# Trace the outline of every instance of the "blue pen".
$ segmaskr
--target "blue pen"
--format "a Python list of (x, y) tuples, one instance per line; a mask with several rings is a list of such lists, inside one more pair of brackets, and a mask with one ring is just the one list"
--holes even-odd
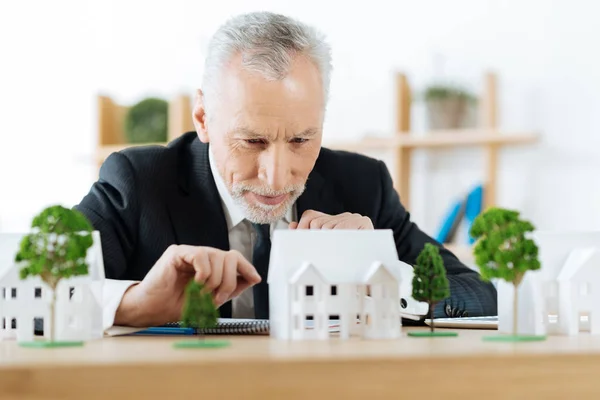
[(133, 333), (133, 335), (196, 335), (196, 328), (180, 327), (151, 327), (144, 330)]

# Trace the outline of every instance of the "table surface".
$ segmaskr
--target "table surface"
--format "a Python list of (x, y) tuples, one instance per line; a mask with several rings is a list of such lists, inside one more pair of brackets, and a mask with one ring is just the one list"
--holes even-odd
[(0, 398), (59, 398), (63, 399), (78, 398), (183, 398), (204, 395), (214, 398), (296, 398), (342, 396), (346, 398), (382, 397), (411, 395), (443, 396), (447, 398), (527, 398), (531, 395), (547, 398), (600, 398), (600, 337), (587, 334), (571, 337), (549, 337), (543, 342), (502, 343), (482, 341), (483, 335), (499, 335), (496, 331), (474, 330), (457, 330), (459, 338), (414, 338), (405, 336), (407, 332), (427, 329), (404, 327), (402, 338), (394, 340), (331, 339), (327, 341), (278, 341), (266, 336), (249, 336), (207, 337), (207, 339), (228, 339), (231, 343), (229, 347), (218, 349), (176, 349), (171, 345), (185, 337), (113, 337), (86, 343), (83, 348), (33, 349), (19, 347), (16, 342), (0, 342)]

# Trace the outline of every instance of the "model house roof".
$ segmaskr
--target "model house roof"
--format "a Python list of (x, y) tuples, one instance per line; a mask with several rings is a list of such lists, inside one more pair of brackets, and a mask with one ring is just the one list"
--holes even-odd
[(379, 262), (374, 262), (366, 271), (363, 276), (362, 281), (366, 283), (370, 282), (374, 282), (378, 280), (384, 280), (386, 281), (392, 279), (399, 280), (400, 277), (395, 275), (394, 268), (389, 268), (385, 265)]
[(275, 230), (273, 237), (268, 279), (269, 283), (279, 280), (289, 281), (295, 277), (298, 278), (304, 269), (310, 268), (309, 264), (330, 283), (358, 283), (363, 282), (381, 267), (378, 262), (399, 282), (401, 280), (400, 263), (391, 230)]
[(10, 278), (12, 281), (15, 273), (18, 277), (18, 271), (15, 267), (15, 263), (14, 258), (20, 247), (21, 240), (24, 234), (22, 233), (0, 233), (0, 282), (2, 282), (5, 278), (8, 279), (10, 273)]
[(4, 272), (0, 272), (0, 285), (1, 287), (3, 283), (7, 282), (11, 282), (18, 281), (19, 279), (19, 269), (13, 266), (13, 267), (3, 271)]
[(567, 276), (562, 273), (566, 262), (573, 250), (577, 249), (594, 248), (600, 248), (600, 231), (575, 231), (571, 232), (557, 231), (537, 231), (532, 235), (539, 248), (539, 258), (542, 266), (541, 270), (534, 272), (545, 280), (556, 280), (560, 275)]
[(301, 279), (304, 275), (312, 272), (317, 276), (324, 282), (328, 281), (323, 275), (311, 262), (306, 262), (289, 278), (289, 282), (292, 283), (296, 282)]
[(560, 281), (568, 281), (573, 279), (580, 273), (584, 273), (587, 268), (595, 265), (600, 268), (600, 253), (598, 249), (594, 247), (588, 247), (586, 248), (574, 249), (569, 255), (557, 278)]

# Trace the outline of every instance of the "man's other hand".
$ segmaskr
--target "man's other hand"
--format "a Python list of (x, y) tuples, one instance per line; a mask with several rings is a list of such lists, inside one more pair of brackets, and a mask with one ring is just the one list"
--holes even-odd
[(260, 282), (261, 278), (252, 265), (237, 251), (224, 251), (209, 247), (202, 247), (183, 245), (172, 245), (164, 253), (141, 282), (129, 288), (125, 293), (115, 315), (115, 325), (138, 326), (154, 326), (176, 321), (180, 319), (185, 296), (184, 292), (187, 284), (193, 278), (198, 282), (204, 283), (207, 289), (211, 291), (216, 305), (220, 306), (227, 301), (237, 296), (246, 289)]
[(303, 214), (298, 222), (292, 222), (289, 226), (290, 229), (359, 229), (370, 230), (374, 229), (372, 222), (369, 218), (358, 214), (348, 213), (344, 213), (337, 215), (330, 215), (313, 210), (306, 210)]

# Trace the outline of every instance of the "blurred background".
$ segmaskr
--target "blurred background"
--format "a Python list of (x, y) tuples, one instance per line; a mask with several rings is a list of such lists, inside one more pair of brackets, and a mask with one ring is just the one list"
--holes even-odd
[(110, 138), (121, 128), (128, 109), (146, 98), (160, 98), (168, 105), (170, 138), (189, 125), (189, 102), (202, 77), (205, 48), (212, 33), (230, 16), (247, 11), (268, 10), (283, 13), (316, 26), (327, 35), (333, 50), (333, 76), (324, 134), (326, 146), (357, 149), (387, 162), (416, 222), (431, 235), (460, 243), (469, 242), (462, 221), (485, 205), (489, 180), (493, 180), (493, 204), (517, 209), (543, 231), (597, 229), (600, 225), (600, 187), (594, 184), (600, 171), (600, 54), (598, 50), (600, 3), (591, 0), (567, 1), (518, 0), (508, 1), (461, 0), (381, 1), (274, 0), (216, 1), (191, 0), (41, 1), (1, 1), (0, 13), (0, 231), (24, 231), (34, 215), (47, 205), (58, 203), (71, 206), (80, 201), (97, 177), (98, 165), (107, 154), (134, 141), (126, 132)]

